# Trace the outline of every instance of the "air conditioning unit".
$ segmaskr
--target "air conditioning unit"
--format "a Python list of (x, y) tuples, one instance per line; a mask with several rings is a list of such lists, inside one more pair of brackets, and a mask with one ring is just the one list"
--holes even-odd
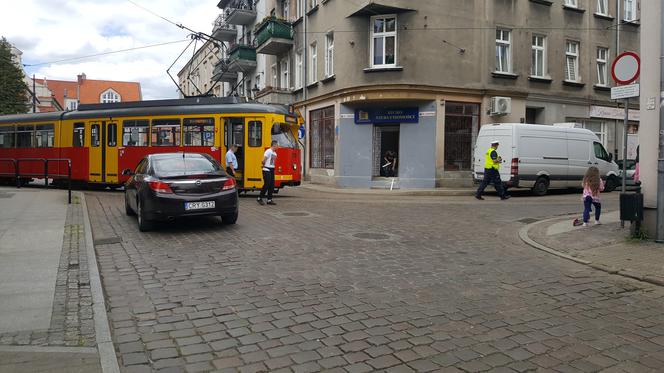
[(490, 107), (490, 115), (493, 116), (511, 114), (511, 97), (503, 97), (497, 96), (491, 98)]

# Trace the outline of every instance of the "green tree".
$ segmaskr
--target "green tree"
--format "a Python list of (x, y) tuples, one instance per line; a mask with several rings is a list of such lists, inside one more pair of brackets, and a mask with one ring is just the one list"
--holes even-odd
[(0, 38), (0, 115), (11, 114), (25, 113), (29, 111), (28, 100), (29, 94), (28, 87), (23, 78), (23, 72), (21, 67), (17, 66), (12, 59), (11, 46), (5, 37)]

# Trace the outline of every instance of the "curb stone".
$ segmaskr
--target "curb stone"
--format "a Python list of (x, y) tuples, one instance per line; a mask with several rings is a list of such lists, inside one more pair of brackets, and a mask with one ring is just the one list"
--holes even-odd
[[(599, 263), (594, 263), (589, 261), (574, 257), (539, 243), (530, 238), (528, 231), (538, 225), (561, 219), (561, 215), (550, 219), (543, 220), (526, 225), (519, 230), (519, 238), (525, 243), (534, 248), (562, 258), (581, 264), (585, 265), (597, 270), (614, 275), (618, 275), (639, 281), (648, 283), (659, 286), (664, 286), (664, 278), (658, 278), (648, 275), (643, 275), (627, 270), (622, 270)], [(579, 214), (570, 214), (569, 217), (571, 218)]]
[(100, 363), (103, 373), (120, 373), (118, 362), (110, 331), (103, 291), (94, 247), (90, 220), (84, 193), (79, 192), (84, 216), (85, 236), (86, 248), (88, 257), (91, 293), (92, 293), (94, 318), (97, 341), (97, 347), (100, 359)]

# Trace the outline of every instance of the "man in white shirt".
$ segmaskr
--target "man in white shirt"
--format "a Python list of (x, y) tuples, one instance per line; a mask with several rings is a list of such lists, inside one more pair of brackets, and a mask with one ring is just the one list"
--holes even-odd
[(226, 170), (228, 174), (234, 177), (236, 176), (235, 171), (237, 170), (238, 166), (237, 158), (235, 154), (238, 148), (238, 146), (234, 144), (232, 145), (231, 145), (225, 157), (226, 166)]
[(271, 141), (271, 147), (264, 152), (264, 156), (262, 162), (262, 171), (264, 183), (257, 201), (259, 204), (263, 205), (266, 203), (262, 200), (267, 196), (267, 205), (276, 205), (272, 199), (274, 188), (274, 177), (275, 163), (277, 156), (276, 152), (278, 145), (277, 141)]

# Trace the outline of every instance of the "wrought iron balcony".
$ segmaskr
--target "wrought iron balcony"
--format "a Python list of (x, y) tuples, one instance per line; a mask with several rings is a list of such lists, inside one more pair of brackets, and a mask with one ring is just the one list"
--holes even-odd
[(294, 43), (293, 39), (294, 31), (293, 27), (291, 23), (274, 17), (267, 17), (259, 24), (254, 28), (255, 39), (255, 43), (257, 47), (257, 53), (272, 55), (279, 55), (287, 51), (293, 47)]
[(247, 0), (241, 1), (236, 0), (229, 3), (224, 7), (224, 12), (225, 18), (227, 23), (237, 25), (247, 25), (251, 24), (255, 20), (257, 16), (257, 12), (251, 0)]
[(256, 57), (256, 48), (250, 45), (240, 44), (233, 44), (228, 51), (228, 71), (235, 72), (244, 72), (256, 68), (257, 64)]
[(212, 33), (212, 36), (217, 40), (230, 42), (236, 40), (238, 32), (236, 26), (228, 23), (225, 19), (223, 14), (220, 14), (215, 21)]
[(215, 81), (226, 82), (233, 83), (237, 81), (238, 76), (237, 72), (233, 72), (228, 70), (229, 66), (229, 60), (220, 60), (215, 66), (213, 73), (212, 80)]

